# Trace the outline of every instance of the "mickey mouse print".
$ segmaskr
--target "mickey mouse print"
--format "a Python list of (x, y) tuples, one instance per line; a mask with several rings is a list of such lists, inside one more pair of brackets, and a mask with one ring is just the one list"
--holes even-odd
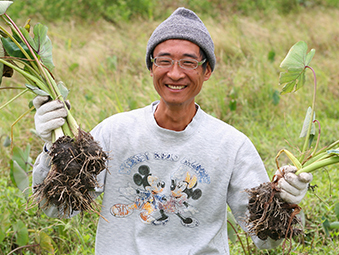
[[(117, 218), (126, 218), (133, 214), (138, 214), (139, 219), (145, 224), (160, 225), (166, 225), (170, 218), (175, 218), (180, 221), (183, 226), (191, 228), (199, 226), (199, 221), (195, 216), (200, 211), (192, 204), (203, 196), (203, 191), (199, 187), (202, 183), (209, 184), (210, 179), (203, 166), (196, 161), (183, 158), (177, 155), (169, 153), (147, 153), (138, 154), (131, 157), (124, 161), (120, 168), (119, 174), (127, 175), (131, 177), (129, 182), (123, 187), (118, 188), (121, 200), (111, 206), (110, 211), (113, 216)], [(171, 165), (175, 168), (166, 178), (159, 167), (162, 163), (168, 166)], [(122, 201), (128, 201), (127, 203)]]

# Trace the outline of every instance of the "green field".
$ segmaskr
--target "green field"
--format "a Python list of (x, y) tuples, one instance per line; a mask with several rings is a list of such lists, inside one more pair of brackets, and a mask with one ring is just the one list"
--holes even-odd
[[(335, 1), (314, 1), (312, 6), (303, 1), (288, 5), (294, 1), (276, 1), (282, 4), (268, 9), (266, 1), (253, 1), (263, 7), (258, 10), (247, 1), (238, 1), (238, 6), (229, 1), (166, 1), (161, 5), (155, 1), (139, 1), (145, 4), (134, 9), (127, 8), (132, 1), (126, 1), (126, 8), (118, 0), (120, 13), (110, 16), (109, 11), (83, 14), (67, 12), (66, 1), (63, 6), (52, 0), (48, 6), (44, 1), (36, 1), (37, 8), (55, 10), (49, 14), (33, 8), (31, 3), (26, 6), (18, 0), (13, 5), (13, 16), (16, 22), (23, 25), (28, 17), (32, 18), (31, 24), (42, 23), (49, 27), (49, 36), (52, 40), (56, 79), (63, 81), (70, 90), (69, 99), (72, 105), (71, 111), (84, 130), (88, 131), (105, 118), (113, 114), (145, 106), (158, 99), (145, 63), (145, 51), (148, 38), (160, 22), (178, 6), (186, 6), (195, 10), (205, 23), (214, 41), (217, 65), (211, 79), (206, 83), (196, 101), (205, 111), (232, 125), (247, 135), (257, 148), (271, 178), (276, 170), (275, 157), (279, 150), (285, 148), (297, 154), (304, 141), (299, 136), (306, 111), (311, 104), (313, 85), (312, 74), (308, 72), (306, 86), (296, 93), (280, 96), (279, 65), (292, 45), (301, 40), (317, 51), (311, 65), (317, 73), (318, 85), (316, 107), (316, 118), (321, 124), (321, 148), (339, 139), (339, 134), (339, 60), (339, 29), (338, 24), (339, 8)], [(13, 184), (10, 177), (11, 149), (3, 144), (11, 132), (11, 126), (21, 114), (27, 110), (29, 101), (35, 96), (28, 93), (0, 111), (0, 227), (0, 254), (7, 254), (21, 246), (26, 246), (11, 254), (42, 254), (36, 235), (42, 231), (50, 237), (55, 254), (94, 254), (94, 249), (97, 214), (88, 214), (68, 220), (51, 219), (37, 212), (37, 207), (26, 209), (26, 200), (22, 194)], [(334, 207), (339, 201), (339, 176), (337, 167), (329, 167), (314, 173), (312, 184), (318, 187), (309, 192), (301, 203), (305, 217), (305, 235), (302, 240), (293, 240), (292, 254), (339, 254), (339, 232), (332, 230), (327, 235), (322, 226), (323, 218), (333, 221), (337, 220)], [(34, 112), (30, 112), (14, 126), (14, 145), (23, 149), (30, 145), (30, 156), (33, 162), (41, 150), (44, 142), (34, 134)], [(240, 231), (240, 237), (250, 254), (282, 254), (281, 247), (276, 250), (268, 251), (255, 250), (251, 242), (247, 243), (245, 234)], [(1, 87), (24, 87), (24, 81), (18, 74), (10, 79), (4, 77)], [(0, 106), (21, 91), (13, 89), (6, 90), (0, 89)], [(243, 254), (240, 242), (230, 243), (231, 254)], [(17, 240), (24, 228), (21, 223), (27, 226), (29, 240)], [(280, 160), (282, 165), (290, 162), (282, 156)], [(82, 1), (69, 1), (77, 5)], [(7, 13), (11, 16), (11, 7)], [(83, 1), (85, 5), (91, 1)]]

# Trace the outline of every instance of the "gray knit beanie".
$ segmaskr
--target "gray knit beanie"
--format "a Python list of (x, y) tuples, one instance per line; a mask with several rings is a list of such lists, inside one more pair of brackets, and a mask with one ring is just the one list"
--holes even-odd
[(146, 64), (148, 69), (150, 69), (152, 65), (150, 57), (153, 52), (154, 48), (160, 43), (169, 39), (182, 39), (190, 41), (198, 45), (205, 53), (210, 64), (212, 71), (213, 71), (215, 66), (216, 60), (214, 52), (214, 44), (209, 33), (207, 29), (199, 17), (191, 10), (180, 7), (175, 11), (164, 21), (155, 29), (150, 38), (147, 45), (146, 54)]

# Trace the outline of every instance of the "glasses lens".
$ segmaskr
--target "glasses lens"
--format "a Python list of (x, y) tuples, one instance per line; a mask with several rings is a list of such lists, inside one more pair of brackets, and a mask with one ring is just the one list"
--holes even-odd
[(185, 69), (194, 69), (198, 67), (198, 61), (193, 59), (181, 59), (179, 62), (180, 67), (184, 68)]
[[(174, 62), (171, 58), (167, 57), (155, 57), (153, 60), (154, 64), (159, 67), (164, 67), (166, 68), (171, 67)], [(184, 69), (195, 69), (198, 67), (199, 63), (197, 60), (193, 59), (181, 59), (177, 62), (179, 62), (179, 66)]]
[(170, 67), (172, 64), (172, 59), (167, 57), (158, 57), (154, 58), (154, 61), (155, 65), (159, 66), (160, 67)]

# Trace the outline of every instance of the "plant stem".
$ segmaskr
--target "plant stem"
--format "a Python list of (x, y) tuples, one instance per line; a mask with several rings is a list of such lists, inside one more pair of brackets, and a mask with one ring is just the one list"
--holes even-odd
[(14, 97), (3, 105), (1, 107), (0, 105), (0, 110), (1, 110), (12, 102), (19, 97), (24, 94), (28, 91), (30, 90), (26, 88), (26, 89)]
[(18, 67), (0, 58), (0, 62), (10, 67), (18, 72), (26, 78), (28, 78), (35, 82), (38, 87), (43, 90), (49, 94), (50, 94), (50, 91), (46, 85), (40, 80), (34, 76), (30, 74)]
[(52, 136), (52, 142), (54, 142), (60, 137), (64, 136), (65, 134), (62, 128), (60, 127), (58, 128), (54, 130), (53, 129)]
[[(1, 31), (5, 33), (16, 45), (18, 47), (28, 60), (31, 60), (31, 57), (29, 55), (22, 47), (17, 41), (11, 34), (7, 32), (7, 30), (0, 25), (0, 27)], [(34, 65), (33, 67), (36, 69), (38, 68)]]
[(63, 97), (62, 96), (58, 86), (57, 85), (55, 81), (49, 72), (47, 72), (47, 78), (50, 82), (51, 85), (58, 96), (58, 99), (65, 104), (64, 105), (64, 106), (67, 111), (66, 123), (62, 126), (64, 134), (70, 136), (70, 137), (74, 137), (77, 136), (79, 127), (76, 121), (69, 110), (67, 106)]
[(24, 112), (11, 126), (11, 149), (13, 152), (14, 145), (13, 147), (14, 135), (14, 125), (16, 125), (23, 117), (34, 109), (34, 106), (32, 106), (32, 107)]
[(313, 68), (309, 66), (305, 66), (305, 68), (309, 68), (313, 73), (314, 77), (314, 88), (312, 105), (311, 109), (312, 109), (310, 118), (311, 118), (305, 139), (304, 145), (302, 150), (301, 157), (299, 161), (302, 162), (303, 162), (306, 153), (305, 153), (308, 148), (309, 143), (309, 139), (313, 122), (313, 118), (315, 110), (316, 93), (317, 85), (316, 75), (314, 70)]
[(53, 87), (50, 83), (50, 81), (47, 77), (45, 70), (42, 66), (35, 53), (30, 45), (27, 41), (23, 34), (22, 34), (20, 30), (14, 22), (8, 15), (9, 14), (5, 13), (6, 17), (8, 18), (10, 22), (13, 26), (18, 34), (19, 34), (21, 38), (27, 46), (29, 50), (33, 56), (34, 60), (38, 67), (41, 72), (42, 76), (45, 77), (46, 81), (50, 87), (51, 89), (52, 95), (50, 96), (57, 98), (58, 95), (56, 93), (53, 89)]
[(339, 163), (339, 156), (335, 156), (333, 157), (327, 158), (320, 161), (315, 162), (297, 171), (296, 174), (297, 175), (303, 172), (308, 172), (308, 173), (316, 170), (320, 168), (334, 164)]

